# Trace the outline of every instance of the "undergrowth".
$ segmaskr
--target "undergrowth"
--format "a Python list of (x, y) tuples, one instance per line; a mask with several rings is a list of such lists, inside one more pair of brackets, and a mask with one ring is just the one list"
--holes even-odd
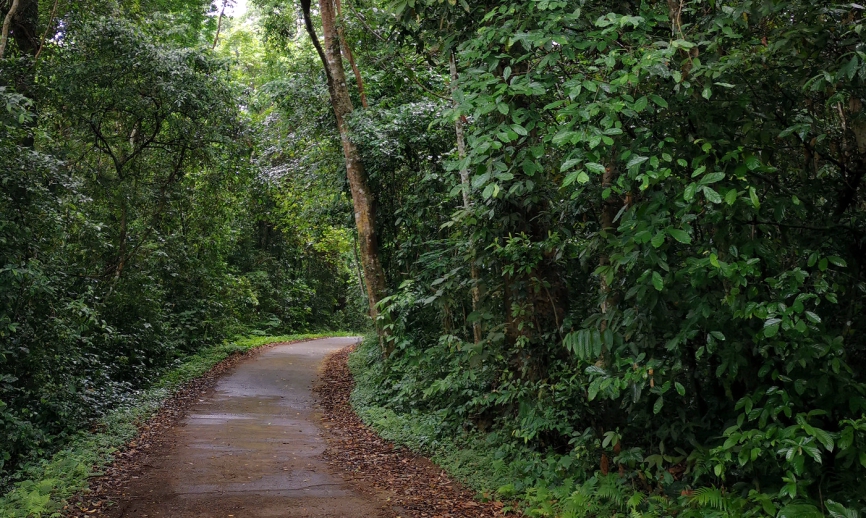
[(270, 343), (319, 338), (329, 336), (349, 336), (350, 333), (331, 333), (242, 337), (206, 348), (188, 357), (166, 372), (149, 388), (138, 392), (123, 405), (109, 412), (92, 428), (99, 432), (81, 432), (74, 436), (65, 447), (50, 458), (25, 465), (16, 475), (17, 481), (11, 490), (0, 498), (0, 515), (4, 518), (37, 518), (59, 516), (67, 499), (85, 489), (90, 477), (99, 475), (102, 468), (110, 464), (116, 451), (136, 436), (139, 425), (157, 411), (164, 401), (185, 384), (203, 375), (226, 358)]
[(489, 499), (495, 496), (514, 497), (514, 481), (526, 479), (526, 465), (534, 455), (529, 449), (525, 449), (516, 456), (523, 457), (524, 462), (513, 462), (501, 447), (496, 434), (483, 435), (475, 434), (456, 435), (448, 433), (453, 428), (447, 421), (447, 412), (427, 413), (416, 411), (401, 413), (377, 403), (376, 393), (379, 388), (377, 382), (383, 375), (384, 368), (376, 340), (368, 337), (349, 357), (348, 364), (356, 383), (351, 398), (353, 408), (364, 423), (371, 427), (383, 438), (397, 445), (424, 454), (461, 483), (478, 492), (480, 498)]
[(458, 420), (452, 408), (427, 406), (417, 401), (413, 404), (401, 404), (400, 393), (396, 396), (388, 391), (405, 392), (411, 380), (395, 378), (395, 367), (382, 359), (376, 338), (368, 337), (349, 357), (348, 364), (356, 383), (350, 400), (358, 416), (382, 437), (397, 445), (425, 455), (460, 482), (478, 492), (479, 498), (516, 502), (516, 506), (505, 510), (518, 510), (531, 517), (585, 518), (608, 517), (657, 517), (676, 516), (680, 518), (719, 517), (734, 518), (749, 517), (804, 518), (810, 517), (857, 518), (863, 513), (828, 499), (824, 503), (828, 513), (823, 515), (807, 502), (797, 500), (783, 505), (755, 489), (743, 497), (722, 487), (704, 486), (673, 491), (661, 487), (648, 489), (642, 473), (625, 464), (603, 472), (587, 462), (586, 448), (576, 443), (574, 450), (564, 454), (533, 449), (518, 437), (498, 431), (469, 431), (456, 424)]

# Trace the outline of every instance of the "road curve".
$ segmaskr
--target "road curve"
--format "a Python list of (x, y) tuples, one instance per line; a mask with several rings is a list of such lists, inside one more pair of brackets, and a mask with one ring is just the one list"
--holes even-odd
[(330, 471), (321, 455), (326, 446), (310, 389), (325, 355), (357, 342), (358, 338), (329, 338), (270, 348), (242, 363), (219, 381), (215, 388), (192, 406), (165, 446), (148, 457), (141, 476), (131, 481), (111, 515), (124, 518), (157, 517), (363, 517), (368, 518), (392, 516), (384, 502), (352, 490), (339, 476)]

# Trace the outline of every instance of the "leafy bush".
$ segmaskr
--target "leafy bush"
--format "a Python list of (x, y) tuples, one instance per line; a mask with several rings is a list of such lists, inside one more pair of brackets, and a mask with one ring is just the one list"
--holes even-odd
[[(595, 499), (596, 515), (619, 513), (807, 516), (864, 509), (866, 501), (860, 482), (866, 475), (864, 345), (862, 329), (864, 201), (862, 197), (866, 68), (861, 7), (847, 3), (794, 1), (572, 2), (548, 1), (517, 3), (494, 0), (453, 5), (433, 0), (393, 3), (403, 37), (424, 43), (443, 68), (452, 51), (458, 68), (451, 111), (440, 118), (466, 126), (466, 151), (441, 165), (431, 162), (401, 176), (425, 187), (386, 192), (423, 216), (398, 224), (400, 233), (386, 248), (385, 264), (400, 264), (382, 312), (396, 349), (384, 362), (373, 404), (400, 415), (437, 415), (440, 439), (480, 437), (525, 473), (512, 481), (513, 491), (528, 497), (539, 515), (574, 512), (586, 498)], [(428, 143), (413, 152), (438, 157), (438, 144)], [(464, 187), (472, 205), (460, 203)]]

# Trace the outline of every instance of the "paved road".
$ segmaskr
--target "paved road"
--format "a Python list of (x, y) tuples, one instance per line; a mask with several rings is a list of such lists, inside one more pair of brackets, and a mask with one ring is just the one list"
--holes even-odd
[(340, 477), (331, 473), (321, 455), (325, 447), (311, 392), (322, 359), (329, 353), (354, 343), (356, 338), (330, 338), (271, 348), (240, 364), (220, 381), (214, 390), (192, 407), (168, 446), (148, 459), (144, 473), (127, 488), (125, 499), (118, 504), (116, 517), (360, 517), (371, 518), (390, 514), (372, 496), (360, 494), (350, 489)]

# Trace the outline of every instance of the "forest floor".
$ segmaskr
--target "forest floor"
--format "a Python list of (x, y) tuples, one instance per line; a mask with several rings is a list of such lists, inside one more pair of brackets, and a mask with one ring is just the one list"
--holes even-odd
[(500, 517), (501, 503), (477, 503), (473, 496), (427, 460), (389, 445), (360, 423), (348, 403), (353, 381), (345, 364), (348, 351), (357, 338), (332, 338), (278, 345), (222, 363), (211, 374), (185, 388), (141, 428), (141, 435), (116, 456), (116, 462), (91, 482), (90, 491), (67, 506), (66, 517), (100, 516), (109, 517), (358, 517), (372, 518), (447, 517)]

